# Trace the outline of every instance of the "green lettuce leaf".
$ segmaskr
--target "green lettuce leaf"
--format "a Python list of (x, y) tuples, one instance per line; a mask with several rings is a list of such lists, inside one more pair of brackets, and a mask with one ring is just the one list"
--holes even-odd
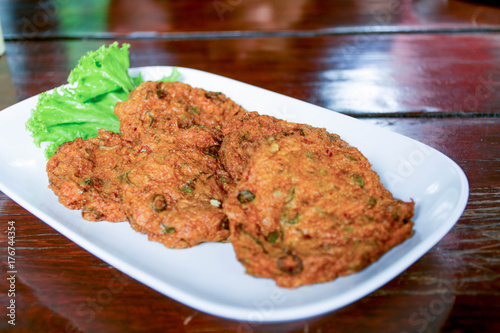
[(96, 51), (90, 51), (85, 56), (80, 59), (78, 64), (71, 72), (68, 78), (70, 84), (77, 84), (76, 91), (76, 97), (79, 101), (84, 102), (102, 94), (121, 89), (128, 93), (132, 91), (135, 87), (134, 83), (128, 72), (130, 64), (129, 59), (129, 44), (123, 44), (121, 49), (116, 41), (108, 47), (103, 45)]
[[(115, 103), (127, 100), (130, 92), (143, 81), (142, 75), (133, 78), (128, 74), (129, 64), (129, 44), (123, 44), (121, 50), (116, 42), (107, 47), (103, 46), (96, 51), (88, 52), (79, 62), (76, 68), (71, 71), (68, 80), (72, 85), (59, 87), (50, 92), (42, 93), (39, 97), (36, 107), (32, 110), (30, 119), (26, 122), (26, 128), (31, 134), (36, 145), (40, 148), (42, 143), (49, 143), (45, 149), (45, 154), (48, 160), (56, 151), (58, 146), (67, 141), (71, 141), (79, 137), (85, 139), (97, 136), (99, 128), (119, 133), (119, 118), (114, 113)], [(174, 82), (178, 80), (180, 75), (175, 67), (170, 76), (164, 78), (160, 81)]]
[(116, 103), (127, 99), (128, 94), (122, 90), (102, 95), (84, 103), (77, 100), (75, 89), (66, 87), (60, 87), (51, 92), (46, 92), (41, 94), (36, 107), (32, 112), (30, 119), (26, 122), (26, 127), (32, 134), (35, 143), (39, 148), (42, 142), (52, 142), (45, 150), (46, 157), (49, 158), (55, 153), (58, 146), (67, 141), (71, 141), (79, 137), (86, 138), (97, 136), (99, 129), (103, 128), (115, 132), (119, 132), (119, 122), (118, 118), (114, 113), (114, 107)]

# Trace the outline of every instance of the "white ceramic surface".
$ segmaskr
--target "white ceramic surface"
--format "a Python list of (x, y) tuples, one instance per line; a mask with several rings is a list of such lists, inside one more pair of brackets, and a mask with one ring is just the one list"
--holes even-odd
[[(293, 121), (326, 128), (360, 149), (371, 162), (386, 186), (396, 197), (405, 200), (413, 199), (416, 204), (414, 235), (408, 240), (386, 253), (380, 260), (358, 273), (327, 283), (301, 287), (295, 290), (279, 289), (272, 280), (255, 278), (245, 274), (244, 269), (236, 260), (231, 244), (205, 244), (189, 249), (178, 250), (166, 248), (161, 244), (148, 241), (146, 236), (133, 231), (127, 223), (89, 222), (82, 219), (79, 211), (72, 211), (59, 204), (57, 198), (49, 188), (45, 169), (46, 162), (42, 149), (36, 148), (24, 125), (37, 101), (37, 95), (0, 112), (0, 190), (33, 214), (85, 249), (123, 272), (163, 294), (196, 309), (219, 316), (243, 321), (268, 322), (295, 320), (317, 315), (340, 308), (359, 299), (380, 287), (395, 277), (426, 253), (449, 231), (461, 216), (468, 199), (468, 183), (464, 173), (454, 162), (441, 153), (423, 144), (403, 136), (341, 114), (288, 97), (213, 74), (186, 68), (179, 68), (183, 82), (212, 91), (221, 91), (247, 109)], [(141, 71), (145, 79), (156, 80), (170, 74), (171, 67), (145, 67), (131, 69), (132, 75)]]

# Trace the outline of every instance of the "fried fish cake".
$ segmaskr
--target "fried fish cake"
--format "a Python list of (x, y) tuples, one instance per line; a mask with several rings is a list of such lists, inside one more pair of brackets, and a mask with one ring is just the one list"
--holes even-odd
[(207, 91), (200, 88), (194, 88), (187, 84), (178, 82), (143, 82), (129, 94), (129, 100), (118, 103), (115, 108), (115, 113), (120, 121), (120, 131), (125, 139), (131, 141), (139, 139), (144, 135), (170, 133), (196, 125), (204, 126), (208, 129), (220, 130), (222, 123), (231, 118), (246, 111), (233, 101), (221, 93)]
[(172, 140), (161, 141), (156, 138), (144, 142), (142, 151), (137, 163), (130, 166), (122, 180), (120, 191), (122, 202), (127, 218), (134, 230), (147, 234), (150, 240), (157, 241), (170, 248), (184, 248), (194, 246), (202, 242), (225, 241), (229, 235), (229, 225), (221, 206), (227, 194), (225, 187), (229, 186), (230, 176), (221, 168), (217, 154), (219, 142), (207, 131), (197, 126), (172, 135)]
[(49, 180), (49, 186), (59, 198), (59, 202), (71, 209), (81, 209), (83, 218), (92, 221), (106, 220), (112, 222), (125, 221), (125, 216), (120, 201), (118, 190), (119, 186), (119, 176), (123, 173), (127, 166), (137, 153), (135, 145), (122, 139), (120, 135), (101, 129), (97, 137), (84, 140), (80, 138), (62, 145), (58, 149), (48, 162), (46, 168)]
[(311, 130), (314, 127), (307, 125), (288, 122), (284, 120), (265, 115), (261, 115), (256, 112), (248, 112), (232, 119), (226, 122), (222, 128), (223, 138), (220, 154), (222, 163), (234, 180), (238, 181), (246, 168), (253, 150), (263, 138), (271, 140), (275, 135), (290, 135), (296, 132), (300, 134), (305, 129)]
[(341, 276), (357, 272), (376, 260), (387, 251), (412, 235), (412, 220), (414, 204), (395, 199), (383, 186), (367, 160), (357, 149), (350, 146), (336, 135), (329, 134), (326, 130), (305, 128), (304, 130), (274, 135), (272, 140), (264, 139), (260, 140), (253, 151), (239, 182), (229, 194), (223, 208), (230, 220), (231, 232), (230, 238), (238, 259), (246, 268), (247, 273), (257, 277), (273, 278), (281, 287), (293, 288), (303, 285), (329, 281)]

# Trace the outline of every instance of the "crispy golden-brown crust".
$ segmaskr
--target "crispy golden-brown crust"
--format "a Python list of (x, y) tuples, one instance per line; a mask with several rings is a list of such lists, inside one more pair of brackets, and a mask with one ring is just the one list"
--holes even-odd
[[(82, 216), (88, 220), (129, 221), (135, 230), (148, 234), (150, 239), (161, 242), (167, 246), (177, 248), (193, 246), (202, 242), (225, 240), (229, 234), (228, 221), (220, 206), (232, 181), (220, 164), (218, 153), (222, 136), (220, 129), (223, 121), (245, 111), (231, 100), (219, 93), (210, 92), (180, 83), (145, 82), (132, 92), (128, 101), (118, 104), (115, 110), (120, 119), (122, 135), (101, 130), (99, 137), (86, 140), (78, 139), (61, 146), (58, 152), (52, 157), (47, 166), (51, 187), (64, 205), (72, 209), (82, 209)], [(160, 210), (155, 203), (164, 205)]]
[(120, 189), (122, 203), (131, 226), (137, 231), (147, 234), (151, 240), (158, 241), (171, 248), (182, 248), (194, 246), (202, 242), (223, 241), (229, 236), (229, 228), (226, 217), (221, 208), (226, 196), (225, 187), (229, 186), (229, 176), (220, 166), (217, 154), (219, 143), (204, 129), (196, 127), (172, 135), (172, 140), (160, 141), (154, 139), (143, 143), (144, 148), (138, 158), (138, 162), (130, 165)]
[[(326, 130), (303, 127), (301, 131), (288, 131), (263, 139), (253, 144), (251, 156), (236, 188), (231, 191), (223, 208), (231, 222), (231, 238), (237, 257), (251, 276), (274, 278), (279, 286), (294, 288), (302, 285), (328, 281), (360, 270), (374, 261), (391, 248), (412, 235), (413, 204), (394, 199), (383, 186), (367, 160), (357, 149), (350, 146), (336, 135), (329, 134)], [(277, 124), (274, 119), (264, 118), (260, 120), (264, 128), (266, 120)]]
[(120, 121), (120, 131), (125, 139), (131, 141), (139, 139), (147, 133), (161, 135), (165, 133), (172, 133), (184, 128), (188, 128), (194, 125), (199, 125), (211, 130), (220, 130), (221, 125), (227, 120), (246, 111), (233, 101), (221, 93), (208, 91), (179, 82), (149, 82), (142, 83), (130, 93), (128, 100), (116, 104), (115, 113)]
[(62, 145), (58, 149), (48, 162), (46, 168), (49, 179), (49, 186), (59, 198), (59, 202), (71, 209), (81, 209), (83, 218), (93, 221), (106, 220), (112, 222), (124, 221), (125, 217), (121, 205), (118, 191), (119, 183), (119, 176), (124, 173), (128, 163), (135, 158), (137, 151), (136, 146), (122, 139), (120, 135), (101, 129), (97, 137), (84, 140), (80, 138)]
[(240, 180), (242, 174), (246, 168), (254, 149), (262, 139), (267, 139), (280, 134), (291, 134), (295, 132), (300, 132), (304, 129), (312, 129), (313, 127), (308, 125), (293, 123), (265, 115), (261, 115), (256, 112), (250, 112), (242, 114), (227, 121), (222, 128), (223, 138), (220, 154), (222, 163), (231, 176), (237, 181)]

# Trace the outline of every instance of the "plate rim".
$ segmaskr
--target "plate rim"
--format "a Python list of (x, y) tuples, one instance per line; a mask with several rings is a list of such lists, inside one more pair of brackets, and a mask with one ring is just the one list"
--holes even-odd
[[(446, 159), (456, 173), (460, 184), (461, 191), (454, 208), (442, 225), (428, 237), (411, 249), (411, 251), (384, 270), (384, 277), (376, 280), (371, 279), (363, 281), (360, 289), (359, 285), (344, 296), (348, 300), (340, 301), (334, 296), (321, 302), (302, 306), (297, 305), (291, 308), (275, 309), (271, 317), (258, 322), (270, 323), (297, 320), (318, 316), (328, 312), (332, 312), (359, 300), (396, 277), (418, 260), (435, 246), (454, 226), (458, 222), (466, 207), (469, 195), (469, 184), (465, 173), (457, 163), (438, 150), (406, 136), (372, 124), (366, 124), (405, 138), (432, 149)], [(0, 177), (0, 190), (32, 214), (70, 240), (90, 253), (111, 265), (120, 271), (162, 294), (176, 301), (206, 313), (225, 318), (245, 322), (256, 322), (248, 319), (249, 310), (211, 302), (200, 297), (194, 297), (183, 290), (178, 290), (167, 283), (163, 283), (154, 276), (148, 274), (138, 269), (128, 262), (95, 245), (89, 240), (70, 229), (36, 207), (3, 184), (1, 175)], [(196, 69), (177, 66), (144, 66), (131, 68), (130, 72), (142, 72), (146, 70), (165, 71), (177, 68), (182, 75), (183, 70), (199, 74), (215, 76), (221, 79), (259, 89), (275, 95), (310, 105), (334, 113), (339, 116), (361, 122), (360, 120), (345, 114), (338, 112), (259, 87), (216, 74)], [(0, 111), (0, 119), (13, 112), (24, 103), (30, 104), (41, 95), (37, 94), (21, 101)], [(396, 264), (404, 260), (406, 264)]]

